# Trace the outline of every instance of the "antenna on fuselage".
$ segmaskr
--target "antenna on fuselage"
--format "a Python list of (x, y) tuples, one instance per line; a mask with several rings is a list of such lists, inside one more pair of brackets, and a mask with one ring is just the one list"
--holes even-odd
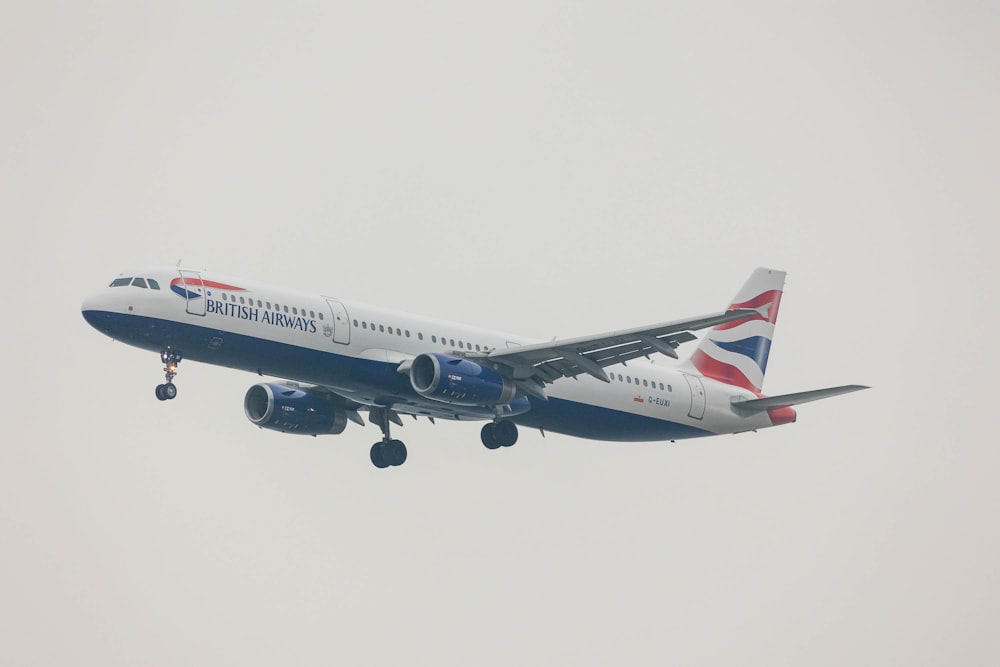
[(178, 268), (180, 267), (182, 263), (182, 259), (180, 257), (177, 262), (176, 267)]

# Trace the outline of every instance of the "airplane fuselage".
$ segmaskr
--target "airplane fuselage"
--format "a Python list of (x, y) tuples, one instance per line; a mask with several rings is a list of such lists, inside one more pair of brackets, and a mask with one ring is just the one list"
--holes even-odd
[(362, 303), (281, 288), (212, 273), (158, 267), (127, 274), (85, 301), (82, 312), (90, 324), (113, 339), (154, 352), (175, 351), (178, 357), (322, 387), (358, 405), (389, 409), (397, 413), (453, 420), (508, 419), (520, 425), (585, 438), (616, 441), (661, 441), (754, 430), (795, 420), (791, 408), (742, 414), (733, 407), (736, 403), (757, 398), (761, 394), (642, 358), (605, 367), (608, 383), (587, 374), (554, 380), (546, 389), (547, 400), (523, 393), (505, 409), (490, 405), (465, 405), (422, 395), (415, 390), (405, 365), (421, 354), (432, 353), (477, 358), (495, 351), (539, 344), (537, 340), (375, 307)]

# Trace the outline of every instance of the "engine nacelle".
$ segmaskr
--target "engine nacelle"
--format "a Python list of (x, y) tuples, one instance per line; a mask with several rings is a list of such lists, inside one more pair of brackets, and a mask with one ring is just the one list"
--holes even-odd
[(308, 435), (339, 434), (346, 428), (347, 418), (346, 411), (333, 403), (329, 395), (276, 383), (261, 383), (251, 387), (245, 396), (244, 403), (245, 414), (251, 422), (262, 428), (288, 433), (295, 433)]
[(493, 370), (480, 365), (471, 360), (438, 353), (425, 353), (414, 358), (410, 368), (410, 382), (415, 391), (421, 395), (438, 401), (465, 406), (489, 406), (506, 405), (516, 397), (516, 387), (512, 382)]

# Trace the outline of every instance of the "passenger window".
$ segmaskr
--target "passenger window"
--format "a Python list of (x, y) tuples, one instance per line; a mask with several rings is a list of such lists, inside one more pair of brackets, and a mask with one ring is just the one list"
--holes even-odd
[(475, 347), (476, 351), (479, 352), (481, 351), (481, 348), (479, 344), (476, 344)]
[(354, 319), (353, 321), (353, 325), (356, 329), (359, 325), (359, 323), (357, 319)]
[(405, 330), (404, 333), (405, 337), (408, 338), (410, 337), (410, 332), (409, 330)]
[(316, 319), (316, 316), (314, 311), (310, 310), (310, 318), (315, 319)]
[(159, 290), (161, 288), (160, 287), (157, 281), (153, 279), (147, 279), (150, 288), (155, 290)]
[(378, 328), (380, 333), (384, 333), (384, 325), (379, 325), (379, 327)]
[(644, 387), (648, 387), (648, 385), (647, 380), (643, 379), (642, 383)]
[(271, 302), (266, 302), (266, 307), (268, 310), (272, 309), (272, 305)]
[(245, 306), (245, 298), (241, 296), (242, 297), (239, 297), (240, 304), (244, 304)]
[(363, 321), (362, 324), (362, 328), (366, 330), (368, 329), (367, 322)]
[(422, 341), (423, 339), (423, 334), (420, 332), (418, 332), (418, 339)]
[(283, 312), (287, 314), (289, 312), (289, 308), (287, 305), (283, 305), (285, 306), (282, 306)]
[(453, 348), (455, 346), (455, 342), (454, 339), (450, 339), (450, 344)]
[[(672, 386), (668, 384), (667, 386), (667, 390), (668, 392), (672, 392)], [(661, 382), (660, 385), (661, 390), (663, 389), (663, 385)]]
[[(324, 319), (324, 315), (322, 311), (320, 311), (318, 317), (318, 319), (322, 321)], [(357, 321), (355, 321), (355, 326), (357, 326)]]
[(292, 314), (294, 315), (298, 315), (298, 311), (296, 307), (293, 306), (292, 309)]
[(464, 349), (464, 345), (462, 341), (460, 339), (458, 342), (458, 345), (460, 349)]
[(432, 341), (433, 343), (437, 343), (437, 339), (436, 335), (432, 335)]
[(259, 308), (263, 307), (262, 301), (258, 299), (257, 302), (257, 307)]
[(627, 383), (631, 384), (632, 382), (632, 380), (631, 376), (626, 376)]

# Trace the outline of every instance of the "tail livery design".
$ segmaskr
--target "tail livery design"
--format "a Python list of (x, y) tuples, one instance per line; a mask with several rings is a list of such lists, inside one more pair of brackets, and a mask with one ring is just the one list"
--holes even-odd
[(749, 309), (757, 312), (755, 316), (718, 325), (709, 330), (687, 363), (701, 375), (760, 394), (762, 388), (785, 278), (785, 272), (764, 268), (757, 268), (733, 299), (729, 309)]

